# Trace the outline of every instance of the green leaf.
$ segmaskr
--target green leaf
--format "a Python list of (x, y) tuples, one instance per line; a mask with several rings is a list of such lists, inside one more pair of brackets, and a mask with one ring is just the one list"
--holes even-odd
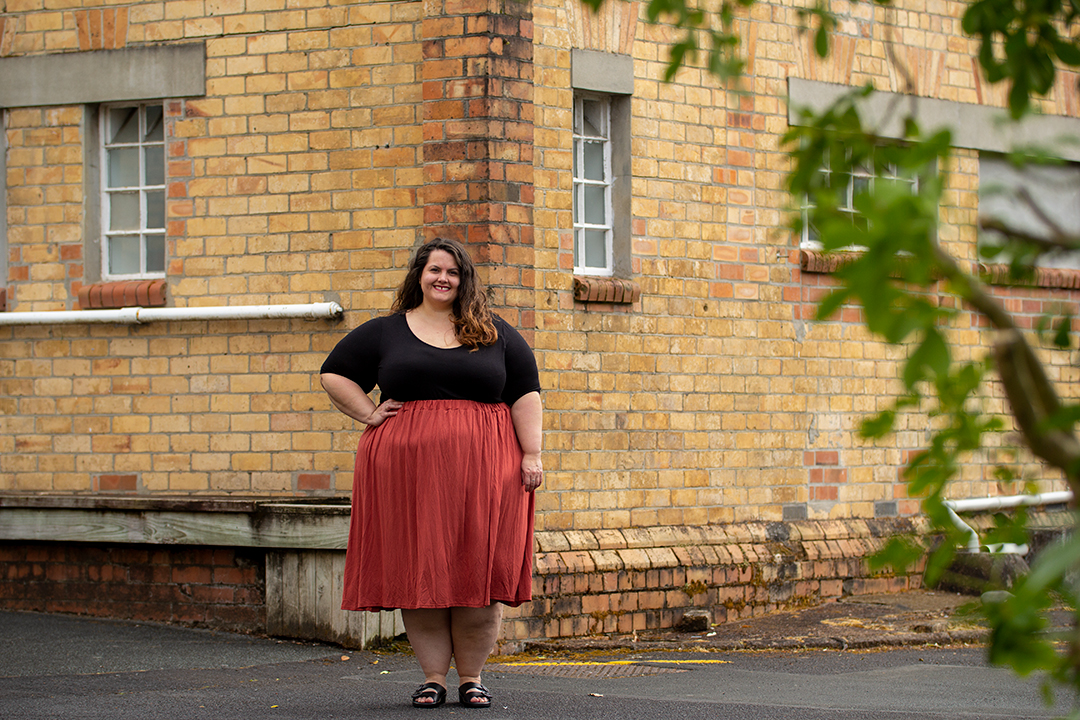
[(905, 574), (915, 567), (926, 551), (924, 545), (916, 538), (909, 536), (893, 536), (883, 548), (875, 553), (869, 558), (868, 563), (871, 570), (877, 570), (889, 568), (898, 574)]
[(929, 372), (940, 377), (947, 374), (950, 361), (950, 352), (940, 333), (935, 330), (929, 330), (909, 359), (904, 368), (903, 379), (905, 385), (909, 390), (919, 381), (925, 378)]
[(824, 58), (828, 56), (829, 48), (829, 40), (828, 33), (824, 26), (816, 31), (814, 42), (815, 51), (819, 57)]
[(881, 438), (892, 432), (895, 425), (896, 413), (894, 410), (885, 410), (872, 417), (863, 420), (860, 427), (860, 435), (864, 438), (872, 439)]
[(1080, 47), (1073, 43), (1058, 40), (1054, 44), (1054, 50), (1058, 58), (1064, 63), (1071, 66), (1076, 66), (1080, 65)]
[(1063, 349), (1068, 349), (1071, 345), (1071, 323), (1072, 319), (1071, 315), (1060, 319), (1056, 326), (1053, 341), (1056, 346)]

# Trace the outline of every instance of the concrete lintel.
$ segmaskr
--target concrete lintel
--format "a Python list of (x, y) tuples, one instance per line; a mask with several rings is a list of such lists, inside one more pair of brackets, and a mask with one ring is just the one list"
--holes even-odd
[(0, 58), (0, 108), (36, 107), (204, 96), (206, 84), (206, 55), (205, 42), (146, 46), (110, 50)]
[(571, 86), (575, 89), (613, 94), (632, 95), (634, 88), (634, 75), (633, 58), (629, 56), (591, 50), (573, 49), (571, 57)]
[[(898, 139), (903, 138), (903, 121), (906, 116), (913, 116), (923, 132), (935, 132), (946, 128), (952, 132), (952, 144), (956, 147), (987, 152), (1004, 153), (1026, 146), (1037, 146), (1065, 160), (1080, 162), (1080, 119), (1063, 116), (1040, 115), (1028, 117), (1019, 123), (1009, 122), (1007, 111), (1001, 108), (880, 91), (876, 91), (858, 104), (864, 125), (880, 137)], [(793, 126), (801, 125), (800, 110), (805, 109), (819, 112), (829, 107), (843, 95), (857, 89), (849, 86), (789, 77), (788, 123)]]

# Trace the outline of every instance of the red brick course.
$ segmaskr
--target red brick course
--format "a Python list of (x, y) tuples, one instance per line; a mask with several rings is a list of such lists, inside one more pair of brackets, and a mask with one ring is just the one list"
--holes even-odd
[[(625, 633), (672, 628), (689, 608), (709, 609), (714, 623), (722, 623), (851, 595), (899, 591), (921, 587), (921, 567), (909, 576), (870, 571), (866, 559), (895, 534), (919, 531), (918, 522), (908, 517), (883, 520), (798, 521), (787, 523), (752, 523), (743, 525), (556, 532), (538, 533), (533, 602), (508, 611), (503, 639), (553, 638), (605, 633)], [(624, 546), (615, 552), (602, 548), (602, 544)]]
[(34, 543), (0, 543), (0, 607), (10, 610), (64, 613), (100, 617), (163, 622), (237, 632), (265, 632), (265, 553), (259, 549)]
[(79, 304), (82, 309), (119, 308), (128, 307), (157, 307), (166, 305), (166, 284), (164, 280), (143, 280), (141, 281), (124, 281), (101, 283), (83, 286), (78, 290)]

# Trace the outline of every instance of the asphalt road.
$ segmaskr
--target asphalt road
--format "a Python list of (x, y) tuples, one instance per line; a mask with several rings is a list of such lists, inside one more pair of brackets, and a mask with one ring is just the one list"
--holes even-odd
[[(347, 652), (335, 647), (153, 625), (25, 613), (0, 613), (0, 719), (63, 720), (200, 720), (385, 718), (471, 714), (451, 697), (446, 706), (426, 711), (408, 705), (409, 694), (423, 679), (409, 655)], [(798, 650), (771, 652), (677, 652), (566, 654), (512, 659), (525, 664), (491, 664), (484, 679), (495, 695), (495, 706), (480, 717), (528, 720), (642, 718), (760, 720), (966, 720), (978, 718), (1048, 718), (1056, 713), (1042, 704), (1037, 681), (1018, 679), (1005, 670), (986, 667), (981, 648), (925, 648), (872, 651)]]

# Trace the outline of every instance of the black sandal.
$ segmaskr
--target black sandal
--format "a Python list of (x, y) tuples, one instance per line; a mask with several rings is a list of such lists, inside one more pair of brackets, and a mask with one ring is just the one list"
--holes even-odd
[[(420, 686), (412, 695), (412, 703), (413, 707), (426, 708), (433, 708), (442, 705), (445, 701), (447, 692), (445, 687), (435, 682), (429, 682)], [(419, 702), (421, 698), (432, 698), (432, 702)]]
[(481, 684), (476, 682), (468, 682), (459, 686), (459, 701), (462, 706), (469, 708), (487, 708), (491, 706), (491, 702), (492, 696), (489, 690)]

